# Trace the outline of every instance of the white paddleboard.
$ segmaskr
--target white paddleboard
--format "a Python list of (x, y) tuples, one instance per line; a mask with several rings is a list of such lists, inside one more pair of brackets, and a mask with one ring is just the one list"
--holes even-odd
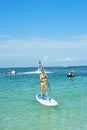
[(42, 94), (42, 98), (41, 99), (40, 94), (37, 94), (36, 97), (37, 101), (44, 105), (49, 106), (55, 106), (59, 104), (52, 98), (50, 97), (47, 98), (45, 94)]

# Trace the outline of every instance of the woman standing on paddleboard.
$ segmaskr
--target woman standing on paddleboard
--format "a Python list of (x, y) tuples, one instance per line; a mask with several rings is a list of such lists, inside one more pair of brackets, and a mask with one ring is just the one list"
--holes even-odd
[(48, 97), (48, 93), (47, 80), (48, 77), (44, 70), (42, 68), (40, 76), (41, 85), (40, 88), (40, 95), (42, 99), (42, 93), (44, 89), (46, 93), (46, 97)]

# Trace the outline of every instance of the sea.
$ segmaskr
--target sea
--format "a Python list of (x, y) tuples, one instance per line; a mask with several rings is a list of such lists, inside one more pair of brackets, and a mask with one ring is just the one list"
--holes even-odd
[[(14, 75), (10, 75), (6, 74), (9, 68), (0, 68), (0, 130), (87, 130), (87, 66), (75, 66), (61, 67), (57, 66), (55, 67), (44, 67), (45, 71), (46, 72), (48, 76), (49, 90), (48, 92), (50, 97), (54, 99), (58, 102), (58, 106), (46, 106), (39, 103), (36, 99), (36, 94), (40, 92), (40, 81), (39, 77), (40, 75), (38, 72), (38, 68), (36, 67), (28, 67), (22, 68), (24, 67), (14, 68), (10, 68), (18, 73)], [(67, 75), (72, 69), (75, 73), (75, 77), (67, 77)]]

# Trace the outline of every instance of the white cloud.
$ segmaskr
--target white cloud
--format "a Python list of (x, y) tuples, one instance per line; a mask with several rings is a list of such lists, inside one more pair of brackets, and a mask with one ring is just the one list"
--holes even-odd
[(25, 53), (2, 53), (1, 52), (0, 57), (4, 58), (3, 57), (13, 58), (12, 57), (14, 58), (15, 56), (16, 58), (21, 57), (25, 57), (23, 56), (27, 57), (31, 55), (27, 53), (23, 54)]
[(34, 61), (38, 59), (42, 59), (41, 61), (48, 64), (57, 64), (62, 63), (62, 65), (65, 61), (66, 65), (68, 63), (75, 63), (75, 61), (79, 62), (80, 61), (87, 61), (87, 57), (85, 57), (87, 53), (87, 41), (86, 37), (87, 35), (85, 35), (84, 35), (82, 40), (81, 37), (81, 36), (74, 38), (69, 41), (58, 40), (52, 39), (42, 38), (38, 38), (20, 39), (13, 39), (13, 40), (9, 38), (8, 40), (6, 39), (1, 40), (0, 43), (0, 59), (6, 60), (6, 58), (11, 58), (12, 60), (12, 56), (15, 60), (22, 58), (22, 59), (26, 59), (25, 58), (29, 60), (29, 63), (33, 58), (34, 60)]
[(74, 60), (70, 57), (67, 57), (63, 60), (68, 61), (72, 61)]
[(87, 57), (77, 58), (66, 57), (64, 58), (57, 58), (53, 60), (58, 61), (63, 61), (67, 62), (67, 61), (71, 62), (76, 61), (80, 61), (87, 60)]
[[(52, 49), (57, 48), (55, 49), (60, 48), (72, 48), (77, 47), (75, 48), (87, 47), (87, 35), (85, 34), (86, 35), (77, 36), (77, 37), (70, 40), (71, 41), (66, 40), (68, 41), (60, 40), (51, 39), (43, 38), (38, 38), (22, 39), (13, 39), (13, 40), (9, 38), (9, 40), (4, 39), (0, 41), (0, 48), (5, 49), (29, 49), (27, 48), (31, 49), (35, 48), (36, 49), (44, 49), (44, 48), (48, 49)], [(4, 37), (2, 38), (7, 37), (3, 35), (3, 36), (1, 35), (1, 37)]]
[(45, 56), (43, 59), (43, 61), (47, 61), (48, 60), (48, 56)]
[(76, 40), (87, 40), (87, 34), (84, 34), (76, 36), (73, 38)]
[(10, 37), (9, 35), (0, 35), (0, 39), (5, 38), (3, 39), (7, 38), (11, 38)]

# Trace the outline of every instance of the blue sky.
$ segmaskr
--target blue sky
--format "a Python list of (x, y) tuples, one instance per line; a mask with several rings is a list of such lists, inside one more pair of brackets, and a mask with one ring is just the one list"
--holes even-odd
[(85, 0), (0, 0), (0, 67), (25, 67), (38, 66), (38, 61), (41, 60), (43, 65), (46, 66), (68, 66), (87, 65), (87, 1)]

